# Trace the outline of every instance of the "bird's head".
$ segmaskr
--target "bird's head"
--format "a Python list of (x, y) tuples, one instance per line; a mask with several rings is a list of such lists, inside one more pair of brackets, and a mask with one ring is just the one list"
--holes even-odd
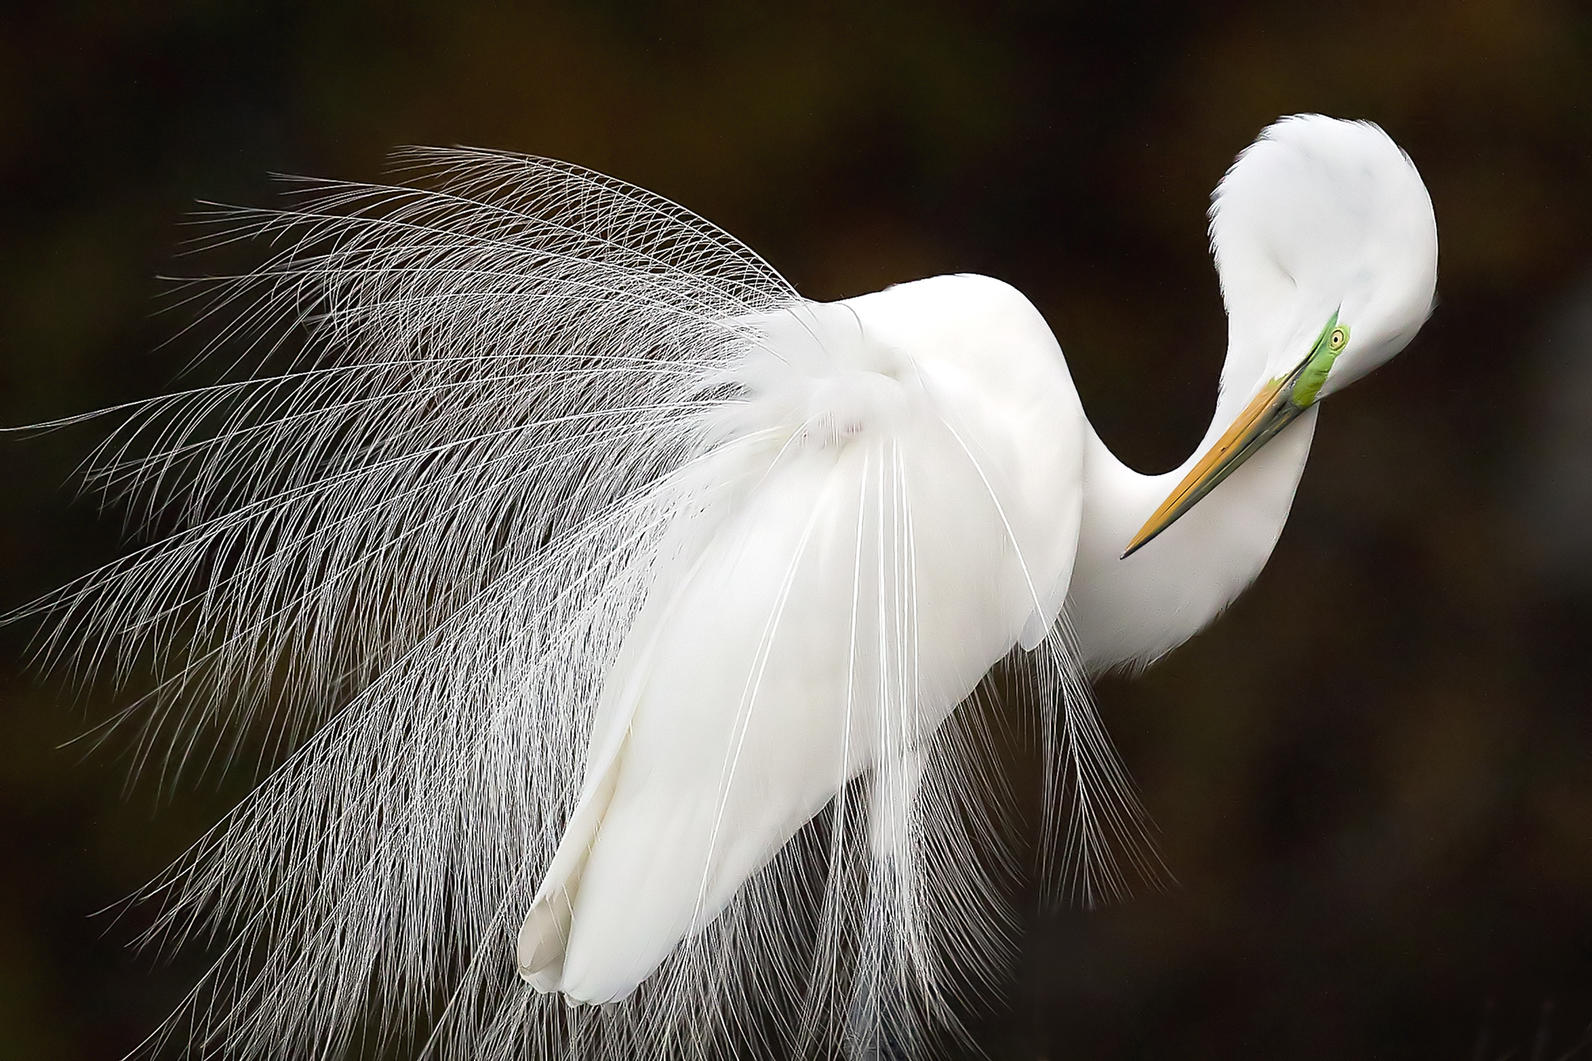
[(1157, 536), (1304, 411), (1385, 363), (1407, 345), (1432, 311), (1437, 259), (1436, 225), (1428, 192), (1409, 158), (1377, 125), (1303, 114), (1274, 122), (1235, 162), (1214, 193), (1211, 214), (1212, 248), (1230, 322), (1229, 354), (1222, 376), (1223, 392), (1241, 391), (1251, 400), (1128, 544), (1124, 557)]

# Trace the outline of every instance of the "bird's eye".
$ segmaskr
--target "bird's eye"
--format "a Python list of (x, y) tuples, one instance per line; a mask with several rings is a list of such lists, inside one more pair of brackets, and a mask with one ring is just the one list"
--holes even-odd
[(1333, 351), (1338, 351), (1342, 349), (1347, 341), (1348, 333), (1346, 328), (1341, 326), (1333, 329), (1329, 337), (1329, 348)]

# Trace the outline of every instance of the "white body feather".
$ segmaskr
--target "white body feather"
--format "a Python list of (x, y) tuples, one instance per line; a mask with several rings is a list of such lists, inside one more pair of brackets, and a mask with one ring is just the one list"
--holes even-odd
[(519, 937), (520, 967), (534, 985), (597, 1003), (627, 996), (683, 938), (714, 919), (747, 879), (859, 771), (915, 750), (1015, 644), (1024, 626), (1049, 627), (1068, 583), (1078, 524), (1083, 420), (1059, 350), (1039, 314), (1010, 286), (967, 275), (922, 281), (829, 306), (793, 308), (750, 354), (778, 366), (753, 366), (747, 410), (736, 413), (724, 453), (705, 465), (715, 490), (698, 510), (684, 512), (654, 589), (608, 678), (592, 735), (582, 796)]

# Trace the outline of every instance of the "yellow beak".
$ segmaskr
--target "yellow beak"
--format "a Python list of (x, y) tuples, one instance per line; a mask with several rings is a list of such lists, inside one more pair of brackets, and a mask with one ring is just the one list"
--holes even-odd
[(1294, 384), (1308, 364), (1308, 360), (1293, 372), (1268, 384), (1255, 397), (1211, 448), (1205, 453), (1129, 542), (1122, 555), (1124, 559), (1158, 536), (1243, 463), (1304, 410), (1293, 402)]

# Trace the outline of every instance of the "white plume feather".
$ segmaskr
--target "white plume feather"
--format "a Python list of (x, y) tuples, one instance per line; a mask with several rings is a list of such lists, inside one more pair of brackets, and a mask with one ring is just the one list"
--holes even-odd
[[(421, 149), (399, 154), (401, 186), (297, 182), (285, 210), (217, 210), (206, 242), (261, 241), (274, 253), (251, 273), (203, 278), (186, 289), (216, 327), (207, 349), (230, 359), (227, 381), (141, 403), (92, 458), (90, 482), (169, 534), (39, 602), (55, 618), (46, 658), (74, 654), (87, 671), (153, 669), (154, 686), (112, 722), (138, 726), (137, 761), (170, 778), (262, 731), (275, 769), (146, 892), (162, 909), (154, 934), (172, 944), (211, 940), (220, 948), (210, 972), (151, 1042), (207, 1057), (330, 1057), (400, 1043), (416, 1056), (467, 1058), (921, 1055), (1000, 978), (1011, 925), (1004, 898), (1017, 867), (997, 816), (1013, 803), (996, 766), (994, 690), (1016, 691), (1040, 720), (1048, 772), (1046, 821), (1067, 804), (1057, 857), (1089, 900), (1121, 890), (1111, 837), (1153, 873), (1132, 793), (1100, 728), (1063, 631), (1005, 676), (997, 672), (933, 739), (888, 736), (875, 769), (849, 783), (837, 774), (838, 796), (629, 1000), (575, 1011), (529, 989), (514, 973), (514, 935), (577, 803), (603, 682), (671, 554), (670, 537), (736, 482), (736, 448), (767, 447), (767, 423), (795, 423), (822, 440), (892, 414), (891, 398), (849, 371), (871, 368), (800, 324), (815, 309), (740, 242), (665, 199), (564, 162), (480, 151)], [(883, 447), (871, 483), (873, 563), (902, 580), (870, 632), (888, 711), (912, 712), (911, 636), (884, 636), (915, 598), (912, 518)]]

